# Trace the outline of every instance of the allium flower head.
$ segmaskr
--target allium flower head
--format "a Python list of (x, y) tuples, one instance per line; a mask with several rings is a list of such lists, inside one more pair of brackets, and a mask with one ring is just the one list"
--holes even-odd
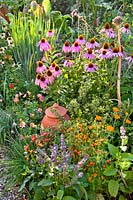
[(123, 29), (121, 29), (123, 33), (130, 34), (131, 33), (130, 28), (130, 26), (127, 22), (126, 24), (125, 22), (124, 27), (121, 28)]
[(43, 38), (39, 41), (38, 46), (40, 46), (40, 51), (49, 51), (51, 48), (50, 44), (48, 42), (45, 38)]
[(115, 17), (112, 21), (112, 22), (115, 26), (119, 26), (122, 22), (122, 17), (120, 16)]
[(81, 49), (78, 42), (75, 41), (71, 48), (71, 51), (74, 53), (76, 53), (80, 52)]
[(96, 47), (100, 47), (99, 43), (96, 42), (94, 38), (91, 38), (89, 42), (86, 43), (86, 44), (87, 49), (94, 49)]
[(82, 45), (86, 43), (86, 41), (82, 35), (79, 35), (78, 39), (75, 41), (78, 42), (79, 45)]
[(43, 63), (42, 61), (38, 61), (37, 64), (36, 72), (38, 73), (42, 73), (42, 72), (46, 71), (46, 67)]
[(98, 68), (98, 66), (92, 63), (88, 63), (90, 64), (86, 64), (85, 67), (85, 71), (90, 72), (95, 72)]
[(54, 36), (54, 32), (51, 30), (50, 30), (46, 33), (46, 37), (52, 38)]
[(91, 59), (90, 60), (95, 58), (95, 54), (94, 54), (92, 49), (87, 49), (87, 52), (84, 53), (83, 57), (87, 59)]
[(71, 52), (70, 42), (68, 41), (66, 41), (63, 46), (62, 49), (62, 50), (64, 53), (68, 53)]

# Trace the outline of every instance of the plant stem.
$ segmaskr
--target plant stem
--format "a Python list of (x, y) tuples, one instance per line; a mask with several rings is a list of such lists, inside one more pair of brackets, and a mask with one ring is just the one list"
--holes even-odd
[[(120, 55), (118, 58), (118, 66), (117, 81), (117, 94), (118, 106), (121, 106), (121, 95), (120, 84), (121, 74), (121, 70), (122, 58)], [(118, 40), (118, 44), (119, 52), (121, 52), (121, 42), (120, 38), (121, 40), (120, 35), (120, 27), (119, 26), (115, 27), (117, 28)]]

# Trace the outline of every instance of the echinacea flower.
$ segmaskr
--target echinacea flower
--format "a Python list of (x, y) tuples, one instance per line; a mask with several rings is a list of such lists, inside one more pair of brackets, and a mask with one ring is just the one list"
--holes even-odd
[(48, 87), (49, 81), (47, 78), (48, 77), (41, 76), (40, 78), (39, 85), (41, 89), (44, 89)]
[(43, 63), (42, 61), (38, 61), (37, 64), (36, 72), (38, 73), (42, 73), (42, 72), (46, 71), (46, 67)]
[(66, 41), (63, 46), (62, 49), (62, 50), (64, 53), (68, 53), (71, 52), (70, 42), (68, 41)]
[(56, 64), (54, 61), (53, 64), (52, 62), (49, 68), (49, 70), (51, 70), (53, 72), (55, 70)]
[(53, 74), (54, 77), (58, 77), (62, 72), (59, 66), (56, 65), (54, 69)]
[(82, 35), (79, 35), (77, 40), (75, 41), (78, 42), (79, 45), (82, 45), (86, 43), (86, 41)]
[(118, 47), (114, 47), (112, 51), (107, 52), (108, 57), (110, 58), (122, 56), (123, 58), (123, 56), (122, 52), (119, 52), (119, 48)]
[(96, 42), (94, 38), (91, 38), (89, 42), (86, 43), (86, 44), (87, 49), (94, 49), (96, 47), (100, 47), (99, 43)]
[(40, 85), (41, 74), (37, 74), (36, 77), (35, 81), (35, 85), (39, 85), (38, 86)]
[(91, 63), (87, 64), (85, 64), (85, 71), (90, 72), (95, 72), (98, 68), (99, 67), (95, 64)]
[(106, 50), (102, 50), (102, 51), (99, 55), (98, 57), (102, 59), (108, 59), (109, 57), (109, 55), (108, 55)]
[(52, 38), (54, 36), (54, 32), (51, 30), (50, 30), (46, 33), (46, 37)]
[(128, 59), (128, 63), (132, 62), (133, 64), (133, 52), (130, 56), (125, 58), (127, 61)]
[(72, 53), (76, 53), (80, 52), (81, 48), (78, 42), (75, 41), (71, 48)]
[(125, 22), (124, 27), (121, 28), (121, 30), (123, 33), (130, 34), (131, 33), (130, 28), (130, 26), (127, 22), (126, 24)]
[(64, 63), (64, 67), (71, 67), (73, 64), (73, 62), (68, 58), (67, 57)]
[(50, 44), (48, 42), (45, 38), (42, 38), (38, 43), (39, 48), (40, 46), (40, 51), (49, 51), (51, 48)]
[(102, 29), (100, 31), (101, 35), (103, 33), (105, 33), (106, 37), (113, 38), (115, 38), (115, 33), (113, 29), (111, 28), (109, 23), (108, 22), (104, 25), (106, 26)]
[(53, 83), (54, 79), (53, 72), (52, 71), (48, 69), (46, 72), (46, 77), (49, 83)]
[(91, 59), (90, 60), (95, 58), (95, 54), (94, 54), (92, 49), (87, 49), (87, 52), (84, 53), (83, 57), (87, 59)]

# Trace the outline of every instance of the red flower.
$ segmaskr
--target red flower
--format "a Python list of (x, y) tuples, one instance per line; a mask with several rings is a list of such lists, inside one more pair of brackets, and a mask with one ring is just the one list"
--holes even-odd
[(34, 142), (37, 138), (37, 136), (36, 135), (32, 135), (31, 138), (31, 142)]
[(9, 86), (10, 89), (14, 89), (14, 84), (10, 83)]

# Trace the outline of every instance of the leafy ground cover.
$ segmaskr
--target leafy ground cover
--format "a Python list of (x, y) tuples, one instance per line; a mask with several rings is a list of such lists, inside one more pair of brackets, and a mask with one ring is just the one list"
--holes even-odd
[[(3, 3), (1, 7), (0, 60), (0, 142), (6, 151), (4, 160), (2, 157), (0, 164), (1, 168), (1, 180), (6, 180), (3, 193), (13, 188), (17, 189), (17, 195), (21, 195), (20, 199), (37, 200), (108, 200), (131, 200), (133, 196), (133, 109), (132, 87), (133, 83), (132, 79), (133, 73), (133, 51), (132, 47), (133, 41), (133, 19), (127, 8), (133, 9), (131, 2), (126, 1), (119, 5), (115, 2), (112, 4), (102, 1), (101, 7), (97, 2), (91, 3), (83, 1), (78, 1), (78, 9), (72, 10), (68, 8), (66, 14), (62, 14), (59, 10), (52, 10), (52, 4), (47, 0), (42, 2), (28, 1), (20, 7), (16, 4), (12, 7), (11, 1), (7, 3), (8, 9)], [(60, 120), (60, 124), (55, 129), (41, 127), (41, 122), (45, 114), (46, 109), (54, 104), (55, 102), (67, 109), (70, 120), (67, 121), (58, 116)], [(91, 15), (88, 15), (88, 11), (86, 7), (92, 10)], [(54, 1), (53, 8), (57, 7)], [(101, 13), (102, 18), (97, 17)]]

